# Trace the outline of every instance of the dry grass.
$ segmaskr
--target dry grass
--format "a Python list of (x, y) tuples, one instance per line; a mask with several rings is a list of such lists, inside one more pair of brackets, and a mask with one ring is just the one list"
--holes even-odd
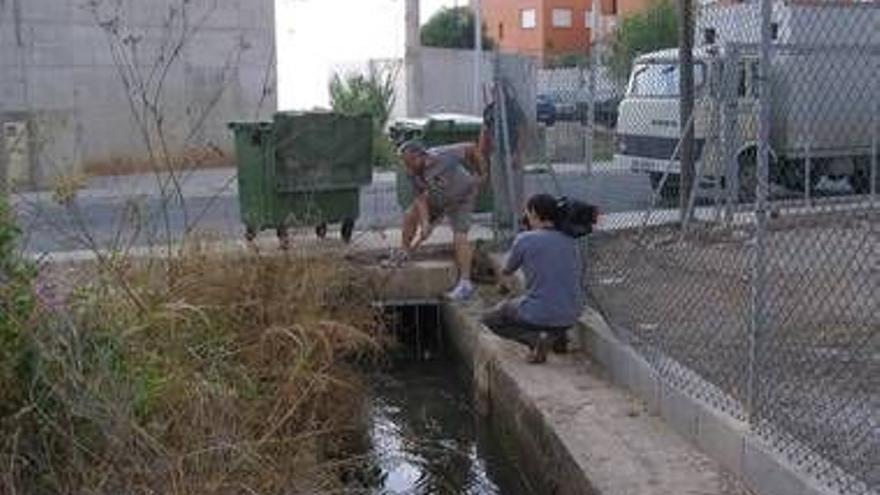
[(309, 258), (294, 254), (281, 257), (243, 256), (235, 258), (214, 253), (197, 245), (171, 260), (114, 260), (85, 275), (89, 280), (66, 284), (74, 289), (42, 298), (40, 315), (25, 329), (30, 343), (21, 377), (26, 399), (9, 415), (0, 419), (0, 493), (160, 493), (165, 494), (316, 493), (337, 488), (334, 468), (359, 424), (362, 388), (351, 364), (376, 357), (383, 346), (380, 316), (371, 305), (375, 293), (367, 276), (333, 255)]

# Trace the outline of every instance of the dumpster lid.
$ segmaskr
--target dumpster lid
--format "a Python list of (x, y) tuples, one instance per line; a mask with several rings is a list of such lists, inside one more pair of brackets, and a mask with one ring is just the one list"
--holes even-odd
[(457, 124), (478, 125), (482, 125), (483, 121), (482, 117), (467, 114), (447, 113), (437, 113), (428, 115), (427, 121), (452, 121)]
[(428, 118), (396, 118), (391, 125), (393, 127), (398, 127), (419, 128), (423, 127), (428, 122)]
[(272, 128), (273, 123), (269, 121), (232, 121), (227, 123), (227, 128), (234, 130), (239, 129), (252, 127), (265, 128)]

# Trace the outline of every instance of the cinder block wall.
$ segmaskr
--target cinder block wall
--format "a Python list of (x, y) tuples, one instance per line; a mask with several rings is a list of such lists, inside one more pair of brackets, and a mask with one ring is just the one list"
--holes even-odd
[[(181, 35), (181, 15), (171, 13), (183, 5), (183, 0), (125, 1), (118, 12), (112, 2), (103, 2), (97, 20), (81, 0), (7, 0), (0, 3), (0, 123), (27, 120), (30, 142), (30, 165), (25, 177), (17, 177), (24, 187), (46, 185), (54, 175), (81, 170), (85, 164), (122, 167), (146, 159), (143, 135), (133, 114), (127, 93), (136, 95), (138, 90), (128, 91), (120, 79), (120, 68), (135, 70), (154, 92), (162, 72), (154, 70), (163, 52), (168, 57)], [(184, 149), (232, 148), (225, 125), (228, 121), (268, 116), (276, 107), (274, 0), (192, 0), (187, 7), (188, 34), (179, 58), (164, 75), (160, 108), (171, 153), (182, 153)], [(269, 91), (264, 93), (265, 81), (269, 81)]]

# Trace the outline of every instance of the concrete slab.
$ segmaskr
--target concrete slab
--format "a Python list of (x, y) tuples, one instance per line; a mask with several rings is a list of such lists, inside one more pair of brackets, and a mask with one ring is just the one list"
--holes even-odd
[[(290, 231), (292, 250), (305, 255), (312, 253), (335, 253), (362, 260), (367, 264), (377, 265), (379, 256), (401, 245), (401, 229), (380, 229), (356, 231), (350, 244), (345, 244), (339, 239), (318, 239), (310, 228)], [(224, 240), (204, 243), (205, 248), (214, 252), (233, 254), (251, 251), (257, 251), (264, 255), (272, 253), (281, 254), (278, 241), (273, 236), (259, 237), (253, 244), (240, 240)], [(97, 259), (98, 254), (110, 255), (106, 252), (96, 253), (90, 250), (71, 251), (31, 254), (32, 257), (48, 262), (85, 262)], [(436, 231), (420, 248), (419, 252), (436, 253), (450, 247), (452, 243), (452, 234), (449, 229), (443, 228)], [(167, 255), (167, 246), (159, 245), (151, 247), (134, 247), (127, 254), (135, 258), (160, 257)], [(473, 226), (469, 237), (474, 241), (491, 241), (493, 237), (492, 229), (482, 226)], [(451, 261), (451, 254), (446, 254), (435, 259), (446, 260), (448, 265)], [(180, 245), (175, 245), (173, 249), (180, 249)], [(439, 296), (442, 291), (434, 295)]]
[(476, 322), (483, 306), (476, 302), (468, 305), (444, 305), (444, 315), (452, 338), (464, 361), (471, 363), (478, 388), (487, 394), (492, 420), (508, 430), (521, 446), (524, 470), (540, 493), (575, 494), (742, 494), (747, 493), (718, 463), (699, 451), (657, 417), (646, 413), (638, 400), (604, 378), (596, 364), (580, 355), (551, 356), (547, 365), (538, 366), (525, 363), (525, 347), (500, 339)]
[[(674, 388), (659, 377), (647, 361), (631, 346), (617, 338), (600, 314), (588, 307), (582, 318), (579, 330), (583, 335), (582, 340), (589, 343), (584, 349), (588, 357), (609, 370), (608, 377), (638, 396), (645, 402), (648, 411), (656, 413), (685, 439), (718, 463), (757, 493), (769, 495), (783, 495), (794, 494), (815, 495), (846, 492), (842, 490), (837, 491), (819, 485), (810, 474), (793, 465), (781, 455), (773, 452), (751, 431), (748, 424), (722, 412), (709, 404)], [(690, 372), (678, 363), (666, 363), (681, 367), (680, 372)], [(624, 376), (617, 370), (626, 369)], [(708, 389), (711, 385), (707, 384), (700, 388)]]
[(742, 462), (744, 453), (745, 437), (748, 432), (748, 424), (703, 408), (698, 410), (696, 437), (698, 446), (710, 456), (720, 462), (725, 468), (734, 473), (739, 473), (743, 472)]
[(660, 415), (675, 431), (686, 438), (696, 438), (697, 434), (697, 420), (699, 413), (697, 406), (692, 398), (683, 392), (671, 386), (664, 386), (661, 388), (660, 401)]
[(785, 470), (778, 469), (778, 462), (772, 454), (763, 446), (753, 439), (747, 439), (744, 446), (744, 455), (742, 463), (743, 474), (751, 485), (763, 487), (765, 493), (776, 495), (806, 495), (808, 492), (806, 483), (800, 478)]

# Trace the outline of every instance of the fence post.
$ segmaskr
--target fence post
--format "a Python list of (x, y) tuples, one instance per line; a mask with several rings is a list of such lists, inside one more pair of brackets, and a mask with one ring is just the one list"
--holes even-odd
[(513, 154), (510, 131), (509, 120), (508, 122), (509, 113), (507, 107), (507, 91), (506, 84), (503, 80), (497, 91), (501, 118), (500, 123), (500, 127), (502, 131), (502, 144), (505, 151), (503, 159), (505, 167), (504, 172), (506, 179), (507, 193), (509, 212), (511, 216), (510, 222), (511, 228), (511, 233), (515, 232), (518, 221), (519, 210), (522, 200), (519, 196), (514, 175)]
[(419, 30), (420, 22), (420, 0), (406, 0), (405, 9), (405, 22), (406, 26), (405, 39), (405, 64), (407, 117), (419, 117), (424, 111), (423, 104), (423, 63)]
[(769, 150), (771, 103), (770, 65), (771, 61), (771, 27), (772, 7), (771, 0), (762, 0), (760, 9), (761, 21), (760, 59), (759, 66), (759, 148), (757, 164), (757, 176), (755, 213), (756, 227), (755, 250), (752, 283), (752, 315), (749, 333), (748, 400), (746, 411), (749, 423), (753, 425), (758, 399), (759, 359), (760, 341), (766, 326), (766, 293), (767, 207), (769, 187)]
[[(873, 127), (870, 163), (871, 168), (868, 177), (870, 181), (870, 204), (872, 208), (876, 206), (877, 196), (877, 184), (880, 179), (880, 165), (877, 160), (880, 160), (880, 150), (878, 140), (880, 140), (880, 98), (876, 97), (872, 99), (874, 108), (872, 114)], [(876, 95), (880, 94), (880, 72), (880, 56), (874, 55), (874, 62), (875, 68), (874, 73), (872, 94)]]
[(482, 23), (481, 0), (474, 0), (473, 5), (475, 22), (474, 43), (474, 86), (473, 90), (474, 106), (475, 115), (481, 115), (482, 111), (482, 58), (483, 54)]
[(724, 135), (725, 151), (724, 155), (725, 165), (725, 221), (729, 224), (733, 222), (739, 188), (737, 154), (738, 132), (738, 92), (737, 81), (740, 58), (739, 46), (733, 45), (725, 59), (725, 79), (723, 83), (724, 105)]
[(593, 170), (593, 164), (595, 153), (595, 123), (596, 107), (597, 66), (597, 36), (599, 9), (599, 0), (593, 0), (591, 7), (591, 20), (589, 45), (589, 91), (590, 99), (588, 107), (588, 127), (586, 160), (587, 170), (587, 177), (592, 176)]
[(692, 0), (680, 0), (680, 35), (679, 56), (680, 90), (679, 123), (682, 141), (680, 157), (680, 190), (679, 194), (681, 215), (681, 222), (685, 223), (685, 217), (688, 213), (688, 206), (695, 175), (694, 166), (694, 123), (689, 117), (693, 114), (694, 104), (693, 32), (694, 28), (693, 4)]

